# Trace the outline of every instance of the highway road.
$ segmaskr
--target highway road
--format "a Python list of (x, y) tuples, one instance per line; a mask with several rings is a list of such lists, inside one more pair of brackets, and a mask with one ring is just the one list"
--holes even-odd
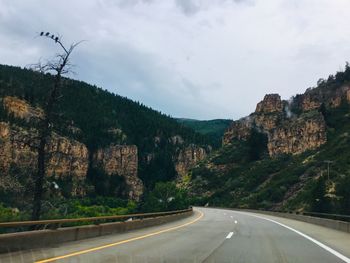
[(269, 263), (280, 262), (331, 263), (350, 262), (350, 234), (298, 221), (270, 216), (229, 210), (205, 208), (196, 208), (193, 216), (171, 223), (125, 233), (71, 242), (49, 248), (5, 254), (0, 255), (0, 262), (86, 262), (141, 263), (174, 262), (178, 263), (187, 262), (191, 263), (202, 262), (250, 262)]

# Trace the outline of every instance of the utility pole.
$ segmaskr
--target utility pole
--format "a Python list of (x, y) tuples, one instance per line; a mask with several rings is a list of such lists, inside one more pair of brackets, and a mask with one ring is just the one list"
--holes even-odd
[(327, 169), (328, 177), (328, 181), (330, 180), (330, 176), (329, 178), (330, 172), (330, 164), (331, 164), (335, 161), (326, 160), (323, 162), (327, 163)]

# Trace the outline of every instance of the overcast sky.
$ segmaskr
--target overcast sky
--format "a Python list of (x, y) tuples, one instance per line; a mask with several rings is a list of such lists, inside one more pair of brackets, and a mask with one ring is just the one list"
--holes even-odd
[(278, 93), (285, 99), (315, 85), (316, 81), (342, 69), (350, 56), (350, 0), (76, 0), (72, 1), (28, 0), (0, 0), (0, 63), (22, 66), (37, 62), (39, 58), (48, 58), (57, 52), (57, 47), (49, 41), (34, 36), (42, 30), (61, 34), (67, 44), (80, 40), (87, 40), (77, 49), (72, 58), (76, 65), (74, 78), (83, 80), (145, 104), (172, 116), (201, 119), (225, 118), (236, 119), (244, 116), (255, 110), (255, 105), (267, 93)]

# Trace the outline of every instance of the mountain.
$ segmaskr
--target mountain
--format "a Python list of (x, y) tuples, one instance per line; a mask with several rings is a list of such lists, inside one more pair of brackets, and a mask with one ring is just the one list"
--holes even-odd
[[(191, 180), (188, 184), (193, 196), (199, 196), (198, 202), (202, 204), (207, 203), (211, 205), (260, 209), (312, 211), (350, 214), (350, 195), (348, 190), (350, 182), (350, 69), (348, 63), (344, 72), (338, 72), (335, 76), (331, 75), (327, 80), (319, 79), (317, 87), (307, 89), (305, 93), (297, 95), (289, 100), (282, 100), (278, 94), (267, 94), (257, 106), (254, 112), (248, 116), (237, 121), (233, 121), (223, 136), (223, 145), (219, 150), (215, 151), (204, 161), (190, 172)], [(328, 163), (331, 167), (328, 179)]]
[(215, 146), (220, 146), (222, 138), (227, 128), (228, 128), (232, 121), (227, 119), (202, 120), (189, 119), (183, 118), (178, 118), (177, 121), (187, 127), (191, 128), (197, 132), (201, 134), (205, 135), (211, 138), (214, 143)]
[[(103, 196), (140, 201), (144, 193), (152, 189), (156, 182), (175, 181), (209, 153), (213, 141), (208, 137), (180, 124), (174, 119), (143, 105), (84, 82), (65, 78), (63, 81), (61, 98), (55, 110), (55, 118), (52, 124), (53, 132), (47, 147), (48, 157), (47, 177), (45, 182), (46, 198), (57, 196), (68, 198)], [(0, 201), (15, 207), (24, 207), (30, 203), (32, 180), (32, 175), (35, 171), (37, 154), (36, 149), (38, 142), (38, 126), (43, 116), (43, 108), (53, 79), (53, 75), (45, 75), (26, 69), (4, 65), (0, 66)]]

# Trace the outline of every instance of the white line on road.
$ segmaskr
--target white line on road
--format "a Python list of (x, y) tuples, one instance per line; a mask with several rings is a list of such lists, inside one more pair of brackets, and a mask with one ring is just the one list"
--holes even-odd
[(350, 258), (347, 257), (333, 249), (324, 244), (309, 236), (293, 228), (276, 221), (271, 219), (267, 218), (261, 216), (253, 215), (249, 213), (234, 211), (237, 213), (239, 213), (254, 217), (269, 221), (277, 224), (294, 232), (300, 235), (319, 246), (342, 260), (347, 263), (350, 263)]
[(230, 232), (226, 237), (226, 239), (230, 239), (234, 234), (234, 232)]
[(233, 222), (236, 224), (239, 222), (236, 220)]

